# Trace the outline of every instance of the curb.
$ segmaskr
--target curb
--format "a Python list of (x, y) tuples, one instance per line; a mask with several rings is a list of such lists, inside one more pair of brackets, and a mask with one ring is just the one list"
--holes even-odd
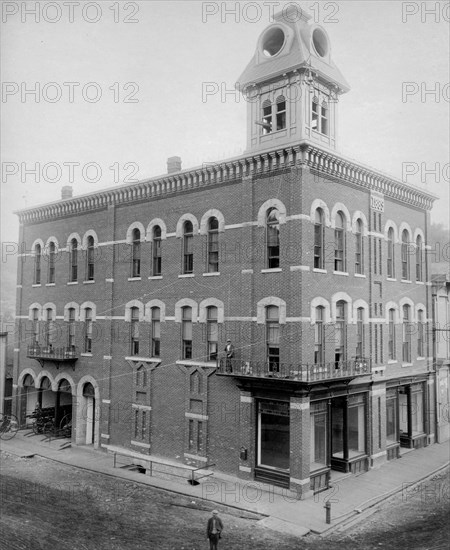
[[(335, 532), (335, 531), (342, 532), (350, 528), (374, 513), (378, 510), (377, 506), (383, 502), (387, 501), (391, 498), (399, 493), (404, 489), (404, 484), (382, 495), (375, 497), (364, 502), (360, 507), (344, 515), (349, 516), (332, 526), (326, 530), (316, 534), (325, 537)], [(411, 483), (408, 488), (412, 489), (416, 487), (425, 480), (444, 470), (448, 469), (450, 465), (450, 460), (447, 463)], [(364, 507), (364, 505), (375, 500), (376, 501)], [(337, 521), (345, 516), (338, 516)]]

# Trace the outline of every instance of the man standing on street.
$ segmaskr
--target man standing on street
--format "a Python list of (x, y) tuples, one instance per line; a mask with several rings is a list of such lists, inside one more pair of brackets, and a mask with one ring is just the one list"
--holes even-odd
[(210, 550), (218, 550), (218, 543), (220, 536), (221, 538), (221, 533), (223, 529), (223, 524), (221, 520), (218, 515), (218, 511), (213, 509), (212, 516), (208, 521), (207, 528), (207, 538), (210, 542)]

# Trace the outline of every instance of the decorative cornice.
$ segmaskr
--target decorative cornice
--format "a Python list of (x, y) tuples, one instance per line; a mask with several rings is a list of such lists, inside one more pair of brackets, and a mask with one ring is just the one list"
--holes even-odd
[(386, 196), (414, 207), (430, 210), (434, 201), (438, 197), (419, 188), (404, 183), (376, 170), (342, 157), (334, 152), (321, 149), (304, 140), (297, 145), (269, 150), (258, 153), (253, 153), (180, 172), (175, 175), (164, 175), (130, 185), (117, 187), (43, 205), (16, 211), (21, 224), (31, 223), (78, 214), (83, 212), (96, 211), (109, 207), (152, 199), (223, 183), (240, 181), (244, 177), (263, 173), (280, 172), (292, 166), (306, 166), (319, 173), (339, 181), (347, 182), (365, 189), (382, 193)]

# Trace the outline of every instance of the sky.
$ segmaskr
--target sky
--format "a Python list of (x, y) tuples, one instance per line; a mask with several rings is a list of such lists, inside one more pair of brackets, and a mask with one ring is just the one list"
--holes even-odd
[[(147, 1), (125, 2), (80, 0), (71, 2), (2, 2), (1, 47), (2, 100), (1, 105), (1, 242), (18, 242), (18, 220), (12, 211), (60, 199), (61, 186), (70, 184), (77, 195), (165, 173), (167, 157), (180, 155), (184, 169), (242, 154), (246, 146), (246, 102), (234, 90), (235, 83), (254, 53), (259, 35), (271, 23), (271, 14), (291, 3), (311, 14), (314, 22), (324, 26), (331, 40), (332, 57), (352, 88), (339, 102), (339, 152), (438, 195), (431, 221), (449, 226), (449, 2), (358, 1), (296, 2), (242, 2)], [(12, 279), (16, 258), (2, 247), (2, 268), (4, 281)]]

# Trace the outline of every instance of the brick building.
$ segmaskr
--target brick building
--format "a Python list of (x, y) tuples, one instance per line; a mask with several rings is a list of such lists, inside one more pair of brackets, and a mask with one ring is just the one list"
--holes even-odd
[(60, 201), (19, 211), (22, 252), (18, 269), (17, 328), (21, 343), (14, 356), (15, 409), (23, 425), (36, 403), (55, 409), (56, 421), (72, 413), (74, 442), (109, 449), (118, 447), (141, 454), (142, 462), (150, 455), (198, 466), (215, 463), (215, 470), (288, 488), (302, 498), (327, 486), (331, 470), (361, 472), (398, 457), (403, 449), (421, 447), (435, 441), (435, 390), (431, 343), (428, 332), (431, 299), (426, 251), (430, 209), (436, 197), (337, 154), (337, 99), (350, 88), (333, 62), (327, 32), (304, 15), (296, 24), (278, 15), (259, 38), (255, 54), (238, 82), (248, 101), (248, 148), (243, 156), (183, 171), (179, 157), (169, 158), (166, 176), (73, 198), (68, 188)]

